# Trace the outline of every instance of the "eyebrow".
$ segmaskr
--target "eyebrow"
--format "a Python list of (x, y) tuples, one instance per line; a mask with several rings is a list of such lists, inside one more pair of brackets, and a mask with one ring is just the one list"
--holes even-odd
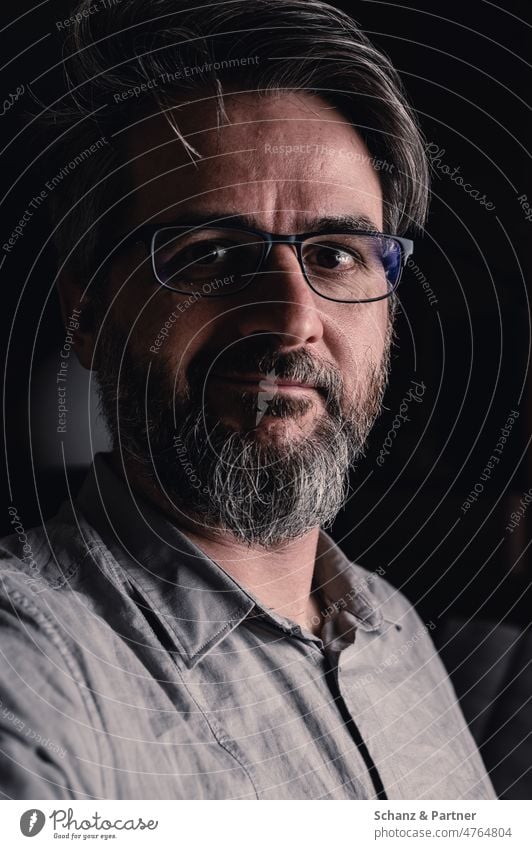
[[(262, 230), (252, 216), (244, 214), (233, 214), (218, 210), (210, 210), (204, 213), (186, 213), (169, 221), (151, 221), (146, 225), (139, 225), (132, 232), (140, 229), (145, 226), (152, 228), (159, 226), (188, 226), (217, 225), (222, 226), (226, 223), (246, 229), (253, 229)], [(348, 214), (305, 219), (305, 225), (299, 232), (309, 233), (314, 232), (329, 233), (340, 232), (344, 230), (360, 230), (378, 233), (379, 229), (373, 220), (366, 215)]]

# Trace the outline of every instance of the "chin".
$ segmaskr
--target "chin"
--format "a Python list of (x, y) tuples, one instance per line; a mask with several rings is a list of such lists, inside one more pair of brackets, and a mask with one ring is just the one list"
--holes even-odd
[(265, 414), (259, 422), (246, 427), (241, 423), (235, 428), (244, 437), (264, 446), (283, 446), (288, 449), (311, 435), (315, 428), (315, 416), (307, 415), (299, 419), (288, 417), (281, 418)]

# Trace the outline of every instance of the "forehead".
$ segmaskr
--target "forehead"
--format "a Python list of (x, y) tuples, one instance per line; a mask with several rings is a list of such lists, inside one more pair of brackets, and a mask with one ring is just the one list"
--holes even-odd
[(225, 214), (249, 215), (257, 225), (265, 228), (304, 229), (314, 219), (338, 215), (365, 215), (380, 229), (382, 225), (382, 196), (379, 178), (366, 145), (360, 135), (338, 110), (317, 96), (297, 93), (285, 94), (276, 93), (261, 97), (257, 94), (230, 94), (224, 96), (224, 115), (217, 112), (215, 99), (207, 96), (192, 103), (177, 103), (170, 113), (181, 134), (199, 156), (186, 150), (182, 141), (162, 115), (149, 117), (125, 133), (122, 140), (134, 191), (130, 197), (129, 210), (130, 223), (137, 225), (145, 221), (181, 219), (188, 212), (198, 214), (216, 211)]

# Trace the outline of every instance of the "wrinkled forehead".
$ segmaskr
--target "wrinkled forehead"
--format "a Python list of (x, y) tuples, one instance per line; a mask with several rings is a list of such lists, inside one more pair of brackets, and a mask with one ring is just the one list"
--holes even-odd
[(178, 103), (164, 115), (155, 114), (143, 120), (123, 134), (122, 143), (133, 193), (129, 205), (135, 224), (154, 216), (169, 220), (191, 211), (223, 210), (228, 214), (254, 214), (261, 226), (292, 225), (304, 218), (341, 214), (367, 215), (380, 230), (382, 226), (382, 196), (379, 177), (363, 138), (337, 109), (315, 95), (296, 93), (263, 95), (249, 93), (224, 95), (222, 112), (215, 97), (206, 96), (193, 102)]

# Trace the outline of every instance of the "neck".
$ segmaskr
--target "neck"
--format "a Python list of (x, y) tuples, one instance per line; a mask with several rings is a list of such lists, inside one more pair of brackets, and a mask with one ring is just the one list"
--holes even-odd
[(244, 588), (256, 597), (263, 606), (296, 623), (319, 636), (322, 622), (319, 599), (312, 585), (319, 534), (319, 527), (315, 527), (302, 537), (287, 542), (270, 549), (247, 546), (228, 532), (207, 526), (200, 521), (173, 506), (151, 479), (147, 479), (130, 463), (125, 471), (119, 453), (112, 451), (111, 462), (114, 469), (123, 479), (125, 472), (131, 486), (157, 507), (195, 544), (217, 563)]

